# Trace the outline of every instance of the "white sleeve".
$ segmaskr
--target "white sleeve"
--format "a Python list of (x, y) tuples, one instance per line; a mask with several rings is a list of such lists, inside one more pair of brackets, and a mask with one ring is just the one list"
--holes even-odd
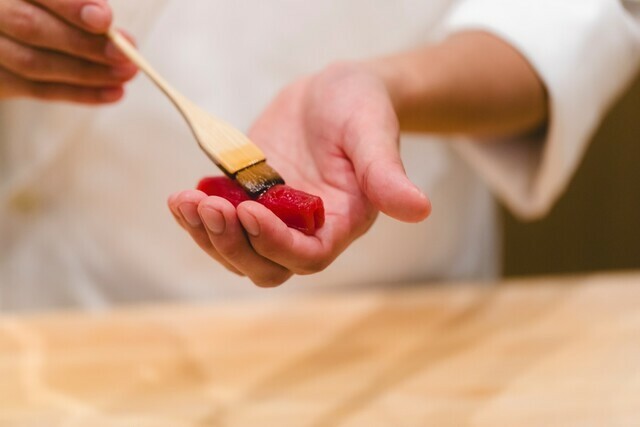
[(618, 0), (462, 0), (454, 7), (444, 23), (444, 34), (468, 30), (482, 30), (496, 35), (516, 48), (532, 65), (546, 86), (549, 95), (550, 119), (545, 133), (515, 140), (494, 142), (464, 140), (454, 144), (460, 153), (487, 182), (494, 192), (515, 214), (524, 219), (533, 219), (545, 215), (567, 185), (603, 115), (634, 77), (640, 62), (640, 26)]

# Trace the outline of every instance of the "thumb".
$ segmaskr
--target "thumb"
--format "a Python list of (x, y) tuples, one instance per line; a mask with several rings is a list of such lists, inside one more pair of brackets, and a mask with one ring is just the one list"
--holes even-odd
[[(384, 213), (396, 219), (407, 222), (418, 222), (428, 217), (431, 211), (431, 204), (427, 196), (418, 189), (408, 178), (400, 157), (398, 140), (399, 136), (397, 122), (380, 125), (380, 121), (374, 122), (368, 121), (364, 126), (357, 126), (356, 130), (352, 132), (353, 138), (352, 144), (345, 144), (346, 152), (354, 166), (355, 172), (361, 189), (374, 206)], [(370, 124), (377, 123), (375, 127)]]
[(38, 4), (64, 20), (80, 28), (93, 33), (105, 33), (111, 25), (112, 19), (112, 11), (106, 0), (67, 0), (63, 1), (55, 0), (34, 0), (33, 2)]

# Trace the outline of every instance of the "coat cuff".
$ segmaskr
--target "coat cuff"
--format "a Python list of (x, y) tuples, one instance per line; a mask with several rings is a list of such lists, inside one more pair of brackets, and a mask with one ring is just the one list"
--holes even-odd
[(443, 29), (445, 35), (468, 30), (482, 30), (497, 36), (517, 49), (531, 64), (545, 85), (549, 96), (549, 122), (544, 133), (499, 141), (480, 141), (464, 140), (455, 144), (460, 153), (483, 177), (494, 192), (512, 212), (523, 219), (534, 219), (545, 215), (567, 186), (585, 151), (588, 142), (607, 110), (632, 80), (640, 62), (640, 25), (617, 0), (540, 0), (525, 2), (510, 0), (466, 0), (457, 4), (445, 20)]

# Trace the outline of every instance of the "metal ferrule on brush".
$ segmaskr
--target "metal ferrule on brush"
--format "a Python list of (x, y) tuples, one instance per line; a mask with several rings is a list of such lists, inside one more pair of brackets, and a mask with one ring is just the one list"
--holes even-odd
[(255, 198), (276, 184), (281, 184), (285, 182), (278, 173), (266, 163), (266, 157), (260, 148), (254, 144), (243, 134), (222, 122), (216, 122), (215, 128), (209, 129), (210, 133), (203, 137), (195, 132), (196, 137), (202, 149), (227, 176), (236, 180), (251, 197)]

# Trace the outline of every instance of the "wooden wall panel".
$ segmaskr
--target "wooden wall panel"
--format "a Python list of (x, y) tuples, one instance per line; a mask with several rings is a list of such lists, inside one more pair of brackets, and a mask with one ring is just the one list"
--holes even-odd
[(567, 192), (544, 220), (531, 223), (520, 223), (508, 213), (503, 211), (504, 223), (504, 271), (506, 275), (523, 275), (616, 269), (640, 268), (640, 76), (630, 89), (609, 114), (594, 137), (583, 162)]

